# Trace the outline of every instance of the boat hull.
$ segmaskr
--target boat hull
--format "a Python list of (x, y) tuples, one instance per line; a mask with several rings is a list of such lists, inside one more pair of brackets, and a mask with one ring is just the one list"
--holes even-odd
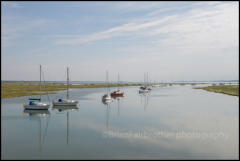
[(111, 97), (123, 97), (124, 93), (111, 93)]
[(76, 106), (78, 103), (78, 101), (75, 101), (63, 102), (54, 101), (52, 102), (53, 106)]
[(103, 96), (102, 99), (103, 101), (110, 100), (112, 99), (110, 95), (108, 94), (107, 96), (107, 94)]
[(53, 103), (53, 106), (76, 106), (78, 104), (76, 103)]
[(46, 104), (47, 105), (26, 105), (25, 103), (24, 108), (24, 109), (29, 110), (46, 110), (51, 106)]

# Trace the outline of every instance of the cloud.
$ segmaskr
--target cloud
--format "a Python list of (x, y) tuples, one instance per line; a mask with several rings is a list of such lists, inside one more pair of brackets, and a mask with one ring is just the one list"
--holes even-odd
[[(164, 9), (155, 8), (154, 6), (148, 5), (149, 9), (143, 7), (144, 12), (134, 11), (125, 19), (126, 14), (122, 12), (121, 8), (134, 8), (133, 4), (118, 7), (120, 8), (113, 13), (114, 21), (106, 24), (99, 19), (101, 26), (92, 26), (86, 29), (86, 33), (94, 29), (94, 33), (78, 35), (72, 28), (63, 28), (62, 33), (72, 33), (70, 34), (58, 34), (58, 31), (50, 33), (41, 33), (40, 38), (45, 37), (48, 42), (42, 42), (46, 44), (38, 48), (31, 48), (17, 51), (16, 53), (23, 53), (21, 57), (28, 55), (32, 55), (41, 57), (46, 56), (49, 58), (45, 62), (51, 65), (54, 59), (56, 72), (59, 67), (68, 63), (73, 65), (73, 68), (78, 69), (73, 75), (73, 80), (97, 80), (101, 78), (105, 81), (104, 72), (107, 69), (120, 72), (123, 80), (142, 81), (144, 72), (150, 71), (155, 80), (203, 79), (236, 78), (238, 71), (238, 59), (239, 26), (238, 3), (194, 3), (194, 7), (182, 5), (169, 7)], [(3, 47), (12, 45), (23, 36), (33, 35), (38, 27), (48, 27), (50, 21), (43, 19), (37, 20), (29, 19), (20, 16), (18, 17), (3, 16), (2, 31), (2, 42)], [(73, 27), (77, 27), (82, 22), (81, 30), (88, 25), (93, 25), (89, 21), (93, 21), (97, 18), (93, 15), (88, 22), (80, 18), (73, 21), (80, 22)], [(103, 10), (103, 15), (97, 17), (103, 17), (110, 12), (105, 6)], [(108, 24), (114, 25), (119, 19), (117, 17), (126, 21), (119, 21), (115, 27), (106, 28)], [(52, 79), (61, 79), (56, 77), (49, 73), (48, 77)], [(20, 62), (18, 57), (16, 56), (14, 61)], [(91, 43), (91, 46), (78, 45)], [(111, 18), (107, 16), (106, 20), (111, 21)], [(81, 15), (88, 17), (85, 13)], [(64, 56), (68, 52), (68, 57)], [(34, 66), (33, 63), (28, 66)], [(101, 27), (105, 28), (100, 31)], [(58, 62), (56, 65), (56, 57)], [(78, 73), (82, 73), (80, 77)], [(29, 77), (24, 75), (22, 77)], [(94, 75), (89, 73), (95, 73)]]
[(161, 19), (157, 19), (150, 21), (142, 23), (137, 21), (128, 23), (120, 26), (111, 28), (105, 31), (95, 33), (90, 35), (84, 36), (79, 36), (78, 38), (74, 38), (58, 40), (56, 43), (57, 44), (69, 44), (74, 45), (79, 44), (96, 41), (96, 40), (100, 40), (109, 38), (117, 36), (122, 36), (125, 34), (134, 32), (146, 29), (154, 26), (159, 25), (175, 17), (176, 16), (168, 16)]
[(159, 27), (149, 32), (148, 31), (148, 35), (153, 35), (170, 34), (166, 39), (158, 40), (163, 45), (172, 46), (188, 47), (190, 46), (196, 50), (203, 48), (207, 49), (212, 48), (219, 48), (221, 49), (227, 47), (237, 47), (239, 42), (238, 37), (238, 27), (239, 29), (238, 21), (239, 17), (238, 12), (238, 6), (231, 4), (220, 4), (210, 10), (206, 9), (196, 9), (177, 17), (171, 21), (168, 25)]
[(22, 7), (19, 3), (13, 2), (9, 2), (3, 1), (5, 2), (1, 2), (1, 3), (3, 6), (4, 7), (17, 8), (21, 8)]
[[(236, 32), (238, 29), (237, 21), (238, 17), (238, 6), (234, 4), (230, 4), (214, 3), (214, 7), (212, 3), (211, 3), (208, 5), (212, 7), (195, 8), (186, 12), (180, 13), (176, 13), (173, 15), (162, 17), (156, 17), (156, 11), (150, 12), (149, 17), (135, 20), (125, 24), (118, 26), (114, 27), (104, 31), (98, 32), (88, 35), (80, 35), (77, 37), (67, 38), (63, 38), (56, 41), (56, 44), (75, 45), (92, 42), (99, 40), (103, 40), (119, 36), (130, 36), (142, 35), (144, 39), (144, 37), (154, 36), (164, 34), (168, 34), (168, 37), (164, 39), (159, 39), (159, 42), (167, 45), (174, 46), (189, 45), (194, 43), (199, 46), (209, 44), (207, 45), (223, 43), (227, 40), (228, 42), (223, 46), (234, 44), (236, 45), (237, 40)], [(124, 6), (131, 6), (134, 4), (130, 3), (131, 4)]]
[[(45, 25), (49, 23), (49, 21), (45, 19), (27, 20), (24, 19), (24, 18), (17, 16), (12, 16), (6, 15), (3, 20), (2, 23), (1, 33), (2, 33), (1, 39), (2, 41), (3, 47), (8, 47), (13, 45), (15, 40), (21, 37), (22, 36), (26, 36), (26, 32), (27, 33), (32, 30), (41, 26)], [(23, 21), (19, 21), (20, 18)]]

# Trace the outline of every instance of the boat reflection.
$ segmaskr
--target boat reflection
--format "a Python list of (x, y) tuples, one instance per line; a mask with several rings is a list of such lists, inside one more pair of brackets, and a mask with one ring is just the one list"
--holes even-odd
[(62, 112), (66, 111), (66, 113), (67, 121), (66, 119), (67, 128), (66, 141), (68, 145), (69, 142), (69, 119), (70, 119), (69, 115), (69, 111), (79, 110), (78, 109), (78, 107), (76, 106), (53, 106), (52, 108), (55, 110), (57, 110), (62, 113)]
[[(144, 105), (144, 111), (145, 111), (148, 105), (149, 99), (149, 95), (151, 94), (147, 93), (142, 93), (140, 94), (139, 94), (141, 98), (141, 104), (143, 103)], [(144, 99), (144, 103), (142, 100), (142, 99)]]
[(116, 100), (117, 100), (117, 104), (118, 112), (118, 116), (120, 116), (120, 101), (124, 98), (122, 97), (113, 97), (115, 101)]
[(119, 99), (125, 97), (122, 95), (117, 95), (119, 96), (115, 95), (112, 95), (114, 96), (110, 96), (114, 99)]
[(26, 114), (28, 114), (30, 116), (41, 116), (50, 115), (50, 114), (49, 110), (30, 110), (24, 109), (23, 113)]
[(59, 112), (64, 111), (71, 111), (78, 110), (78, 107), (76, 106), (53, 106), (52, 109), (55, 109), (59, 111)]
[(105, 105), (111, 105), (109, 104), (113, 101), (111, 100), (106, 100), (102, 99), (102, 103)]
[[(39, 122), (39, 145), (40, 159), (42, 156), (42, 149), (44, 141), (46, 137), (48, 127), (49, 123), (50, 113), (48, 109), (46, 110), (30, 110), (24, 109), (23, 113), (28, 115), (30, 120), (37, 121)], [(44, 125), (43, 122), (46, 117), (47, 119), (46, 125), (45, 127), (45, 131), (42, 130), (42, 126)]]
[(110, 105), (112, 101), (113, 100), (102, 100), (102, 102), (105, 106), (106, 104), (106, 128), (108, 132), (109, 126), (109, 115), (110, 109)]

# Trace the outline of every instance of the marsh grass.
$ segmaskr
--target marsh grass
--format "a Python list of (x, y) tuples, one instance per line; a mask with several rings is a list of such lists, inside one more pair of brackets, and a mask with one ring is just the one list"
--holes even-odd
[[(50, 83), (42, 85), (41, 89), (41, 93), (39, 83), (1, 83), (1, 98), (8, 98), (25, 96), (32, 95), (38, 95), (42, 94), (43, 95), (49, 93), (54, 93), (57, 91), (67, 90), (67, 85), (62, 84)], [(82, 84), (80, 85), (70, 85), (69, 88), (104, 88), (108, 87), (108, 85), (106, 84)], [(122, 84), (118, 86), (139, 86), (142, 84)], [(110, 87), (116, 87), (119, 85), (117, 84), (109, 84), (109, 88)]]
[(215, 86), (201, 87), (196, 87), (193, 89), (201, 89), (206, 90), (212, 92), (221, 93), (235, 96), (239, 96), (239, 85), (213, 85)]

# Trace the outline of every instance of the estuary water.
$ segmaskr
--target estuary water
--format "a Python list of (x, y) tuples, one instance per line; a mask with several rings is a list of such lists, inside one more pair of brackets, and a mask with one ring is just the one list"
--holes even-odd
[[(1, 99), (1, 155), (2, 159), (239, 159), (239, 97), (210, 92), (198, 89), (194, 89), (189, 85), (182, 86), (174, 85), (175, 86), (157, 87), (153, 88), (148, 94), (138, 94), (139, 87), (125, 87), (120, 89), (124, 91), (124, 98), (115, 99), (109, 104), (104, 104), (101, 99), (102, 95), (106, 93), (107, 89), (103, 88), (93, 89), (70, 89), (70, 98), (79, 100), (78, 108), (71, 108), (61, 109), (52, 107), (45, 111), (24, 111), (23, 104), (29, 97), (22, 97), (7, 99)], [(50, 100), (57, 98), (66, 96), (66, 91), (62, 91), (49, 95)], [(44, 101), (49, 102), (48, 97), (42, 96)], [(117, 88), (110, 88), (111, 92)]]

